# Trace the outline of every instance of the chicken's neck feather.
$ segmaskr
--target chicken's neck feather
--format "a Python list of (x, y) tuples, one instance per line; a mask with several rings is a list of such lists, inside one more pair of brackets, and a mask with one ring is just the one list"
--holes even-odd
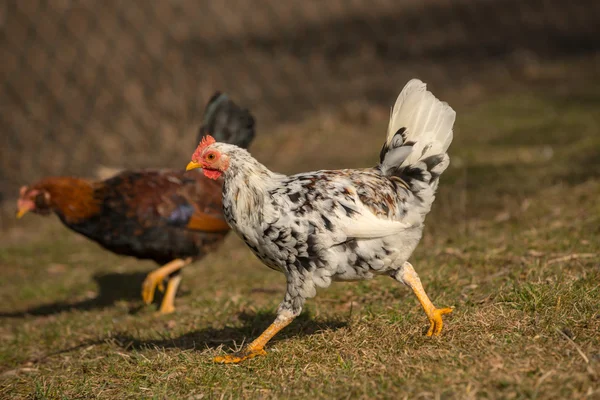
[(96, 195), (96, 190), (99, 184), (95, 182), (91, 182), (84, 179), (69, 177), (49, 177), (43, 179), (32, 187), (35, 188), (45, 190), (50, 194), (50, 205), (52, 210), (68, 223), (76, 223), (97, 213), (100, 209), (100, 205), (99, 200)]
[(230, 153), (230, 166), (224, 174), (224, 183), (223, 200), (230, 205), (231, 210), (239, 221), (239, 218), (260, 219), (265, 200), (268, 199), (268, 193), (272, 188), (276, 187), (279, 180), (285, 176), (273, 172), (253, 158), (247, 151), (240, 149), (234, 153)]

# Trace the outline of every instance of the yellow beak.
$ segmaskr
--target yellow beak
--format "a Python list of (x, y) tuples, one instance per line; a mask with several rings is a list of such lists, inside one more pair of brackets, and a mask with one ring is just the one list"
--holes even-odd
[(25, 208), (21, 208), (23, 209), (19, 209), (16, 214), (16, 218), (19, 219), (25, 215), (29, 210)]
[(202, 168), (202, 167), (198, 162), (194, 161), (190, 161), (187, 165), (186, 167), (186, 171), (189, 171), (195, 169)]

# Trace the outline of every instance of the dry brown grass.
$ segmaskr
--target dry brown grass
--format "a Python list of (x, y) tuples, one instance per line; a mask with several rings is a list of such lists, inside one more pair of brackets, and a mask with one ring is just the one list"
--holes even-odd
[[(435, 304), (455, 307), (441, 338), (425, 338), (427, 321), (411, 292), (390, 279), (334, 285), (309, 302), (304, 313), (268, 346), (268, 356), (235, 366), (213, 365), (211, 358), (244, 344), (268, 325), (285, 288), (282, 276), (262, 266), (236, 237), (230, 237), (219, 251), (186, 270), (176, 315), (156, 318), (151, 307), (142, 308), (139, 297), (140, 283), (152, 264), (109, 255), (84, 239), (65, 230), (57, 221), (31, 217), (4, 236), (0, 253), (3, 278), (0, 285), (0, 397), (21, 398), (427, 398), (538, 398), (542, 399), (600, 398), (600, 210), (598, 86), (594, 82), (555, 90), (518, 91), (457, 108), (459, 118), (452, 150), (452, 166), (446, 173), (423, 240), (412, 260)], [(366, 113), (327, 114), (260, 135), (254, 150), (258, 158), (278, 170), (288, 172), (318, 168), (370, 165), (375, 161), (387, 114), (372, 108)]]

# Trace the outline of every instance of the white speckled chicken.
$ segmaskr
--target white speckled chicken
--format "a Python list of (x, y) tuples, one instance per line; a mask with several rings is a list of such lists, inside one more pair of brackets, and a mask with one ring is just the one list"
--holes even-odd
[(414, 292), (424, 309), (430, 322), (429, 336), (440, 334), (443, 326), (442, 315), (452, 312), (451, 308), (437, 309), (428, 298), (417, 274), (408, 260), (421, 238), (425, 217), (431, 208), (440, 176), (449, 165), (447, 150), (453, 138), (454, 110), (426, 90), (426, 85), (418, 80), (411, 80), (401, 92), (392, 111), (386, 140), (380, 154), (380, 163), (375, 168), (319, 171), (287, 176), (272, 172), (251, 156), (246, 150), (230, 144), (216, 142), (210, 137), (204, 139), (194, 153), (187, 169), (202, 168), (205, 175), (213, 179), (224, 177), (223, 196), (224, 215), (232, 228), (267, 266), (283, 273), (287, 280), (287, 289), (273, 324), (239, 353), (215, 358), (216, 362), (233, 363), (265, 354), (264, 346), (278, 332), (300, 314), (306, 299), (315, 296), (317, 287), (326, 288), (334, 281), (348, 281), (369, 279), (377, 275), (387, 275), (409, 286)]

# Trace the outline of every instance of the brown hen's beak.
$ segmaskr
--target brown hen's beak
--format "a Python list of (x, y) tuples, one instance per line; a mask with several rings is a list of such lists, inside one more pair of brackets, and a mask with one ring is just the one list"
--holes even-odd
[(191, 161), (187, 164), (186, 169), (186, 171), (189, 171), (195, 169), (202, 168), (201, 164), (195, 161)]
[(26, 208), (22, 208), (18, 210), (16, 214), (16, 218), (19, 219), (25, 215), (25, 214), (30, 210)]

